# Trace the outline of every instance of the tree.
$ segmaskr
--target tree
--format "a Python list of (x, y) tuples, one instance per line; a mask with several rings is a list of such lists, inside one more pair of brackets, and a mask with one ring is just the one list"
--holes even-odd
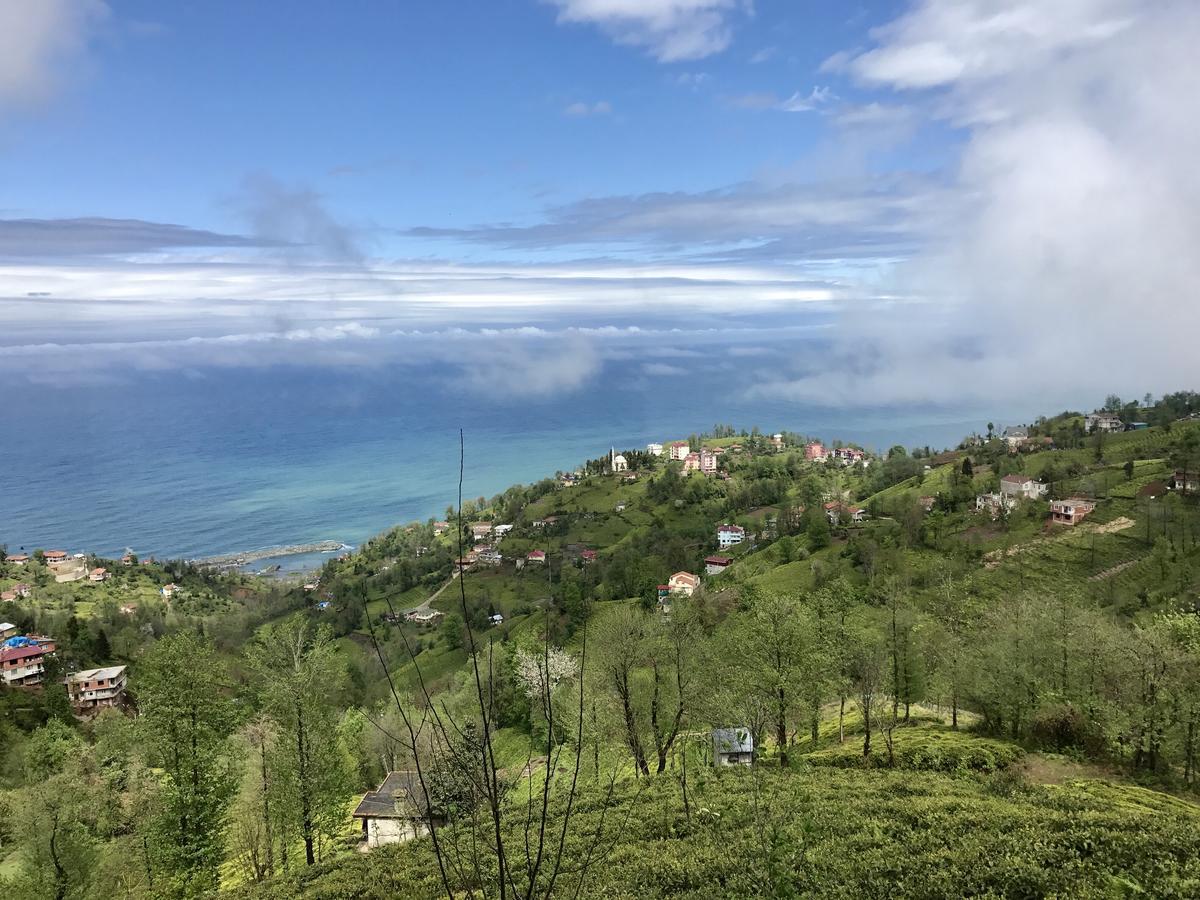
[(782, 767), (788, 765), (789, 731), (798, 707), (803, 699), (804, 664), (812, 643), (813, 623), (811, 614), (794, 594), (761, 594), (753, 597), (745, 614), (737, 624), (740, 629), (737, 641), (741, 655), (739, 663), (745, 674), (747, 691), (758, 696), (770, 712), (770, 720)]
[(961, 475), (968, 477), (973, 477), (973, 466), (970, 456), (965, 456), (961, 466)]
[(339, 658), (328, 626), (313, 627), (299, 614), (264, 630), (248, 653), (250, 666), (256, 677), (259, 705), (272, 722), (278, 735), (269, 756), (276, 796), (287, 832), (304, 842), (306, 864), (312, 865), (317, 859), (316, 844), (321, 837), (333, 838), (343, 822), (345, 797), (349, 789), (344, 757), (338, 744), (336, 707), (332, 701), (346, 674)]
[(141, 661), (135, 685), (146, 748), (163, 772), (161, 811), (151, 822), (149, 839), (157, 879), (164, 893), (180, 896), (194, 896), (215, 891), (219, 885), (219, 867), (223, 856), (225, 815), (236, 785), (228, 744), (234, 718), (227, 675), (210, 644), (192, 632), (179, 632), (159, 640)]

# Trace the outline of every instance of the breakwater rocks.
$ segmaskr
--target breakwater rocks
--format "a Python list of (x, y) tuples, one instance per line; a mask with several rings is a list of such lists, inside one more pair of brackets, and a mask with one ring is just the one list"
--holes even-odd
[(236, 568), (259, 560), (277, 557), (310, 553), (335, 552), (348, 549), (348, 545), (335, 541), (323, 541), (315, 543), (281, 546), (192, 560), (196, 565), (219, 568)]

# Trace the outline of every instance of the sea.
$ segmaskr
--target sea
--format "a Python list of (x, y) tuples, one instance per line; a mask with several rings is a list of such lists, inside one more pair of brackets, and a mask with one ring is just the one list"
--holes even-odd
[[(190, 558), (331, 540), (354, 546), (399, 523), (443, 517), (458, 497), (460, 432), (465, 446), (463, 495), (490, 497), (513, 484), (532, 482), (608, 452), (686, 437), (723, 423), (770, 432), (785, 430), (882, 449), (894, 445), (948, 447), (985, 426), (989, 411), (933, 405), (880, 408), (801, 405), (784, 399), (754, 398), (722, 368), (696, 364), (685, 374), (650, 374), (635, 361), (614, 359), (584, 383), (545, 394), (506, 396), (468, 386), (436, 367), (384, 366), (367, 369), (302, 365), (143, 372), (121, 379), (11, 390), (4, 397), (7, 432), (0, 443), (0, 542), (11, 552), (51, 547), (112, 557), (130, 549), (143, 556)], [(289, 571), (320, 564), (318, 555), (255, 562), (256, 570), (281, 562)]]

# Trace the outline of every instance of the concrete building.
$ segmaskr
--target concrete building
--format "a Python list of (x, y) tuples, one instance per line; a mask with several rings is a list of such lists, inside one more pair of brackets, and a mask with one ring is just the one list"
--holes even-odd
[(126, 675), (127, 667), (123, 665), (81, 671), (67, 677), (66, 685), (72, 706), (77, 716), (88, 716), (104, 708), (118, 707), (123, 704), (127, 678)]
[(384, 844), (404, 843), (428, 834), (431, 823), (440, 828), (445, 819), (434, 810), (417, 772), (413, 771), (390, 772), (377, 791), (367, 793), (355, 809), (353, 817), (361, 820), (364, 839), (368, 848), (374, 848)]
[(705, 558), (705, 574), (709, 576), (719, 575), (729, 567), (734, 560), (730, 557), (719, 555), (712, 555)]
[(55, 652), (55, 644), (52, 639), (41, 636), (11, 636), (0, 645), (0, 675), (5, 685), (16, 687), (27, 687), (42, 684), (45, 658)]
[(1056, 500), (1051, 502), (1051, 518), (1054, 523), (1073, 526), (1084, 519), (1095, 509), (1096, 505), (1094, 501), (1076, 497), (1062, 500)]
[(1015, 499), (1035, 500), (1045, 496), (1049, 489), (1049, 486), (1026, 475), (1016, 473), (1003, 476), (1000, 480), (1000, 494)]
[(647, 444), (646, 450), (650, 455), (658, 457), (662, 456), (663, 452), (663, 445), (660, 443), (652, 443)]
[(668, 579), (668, 590), (670, 594), (679, 594), (684, 596), (691, 597), (699, 586), (699, 577), (693, 574), (681, 571), (674, 574)]

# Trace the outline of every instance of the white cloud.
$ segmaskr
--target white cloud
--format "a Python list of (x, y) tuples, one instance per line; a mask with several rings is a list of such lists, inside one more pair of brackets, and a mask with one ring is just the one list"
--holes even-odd
[(688, 374), (687, 370), (681, 367), (662, 363), (647, 363), (642, 366), (643, 374), (652, 377), (664, 377), (683, 376)]
[(582, 117), (608, 115), (612, 113), (612, 106), (608, 101), (602, 100), (591, 104), (581, 101), (574, 102), (565, 107), (563, 111), (565, 115), (572, 117)]
[(558, 9), (558, 22), (566, 24), (586, 24), (596, 26), (617, 43), (644, 49), (660, 61), (665, 62), (700, 59), (724, 50), (732, 40), (731, 18), (740, 10), (750, 8), (749, 0), (544, 0)]
[(62, 84), (67, 69), (85, 50), (95, 26), (108, 15), (108, 6), (100, 0), (3, 0), (0, 4), (0, 105), (23, 105), (42, 102)]
[(827, 63), (827, 68), (847, 68), (861, 82), (904, 89), (920, 89), (1009, 76), (1022, 69), (1055, 64), (1069, 53), (1102, 44), (1129, 27), (1143, 14), (1155, 15), (1155, 8), (1165, 4), (1135, 0), (967, 0), (918, 0), (906, 14), (872, 33), (878, 46), (857, 55), (838, 54)]
[(791, 96), (781, 101), (776, 107), (782, 111), (789, 112), (802, 112), (815, 110), (832, 98), (832, 92), (828, 87), (814, 86), (807, 96), (798, 91), (794, 92)]
[(862, 80), (911, 91), (929, 85), (929, 100), (965, 125), (965, 146), (938, 215), (914, 221), (923, 251), (898, 269), (891, 289), (924, 302), (844, 316), (832, 367), (796, 373), (759, 391), (800, 401), (821, 397), (849, 402), (890, 403), (970, 396), (1029, 396), (1040, 403), (1048, 390), (1098, 396), (1194, 387), (1194, 330), (1179, 326), (1196, 318), (1195, 284), (1200, 283), (1200, 259), (1194, 251), (1200, 232), (1200, 102), (1192, 75), (1200, 31), (1200, 7), (1195, 4), (1070, 0), (1063, 3), (922, 1), (895, 23), (877, 31), (878, 46), (853, 58), (850, 70)]
[(753, 54), (748, 60), (750, 64), (762, 64), (772, 59), (777, 55), (778, 49), (772, 45), (761, 49)]

